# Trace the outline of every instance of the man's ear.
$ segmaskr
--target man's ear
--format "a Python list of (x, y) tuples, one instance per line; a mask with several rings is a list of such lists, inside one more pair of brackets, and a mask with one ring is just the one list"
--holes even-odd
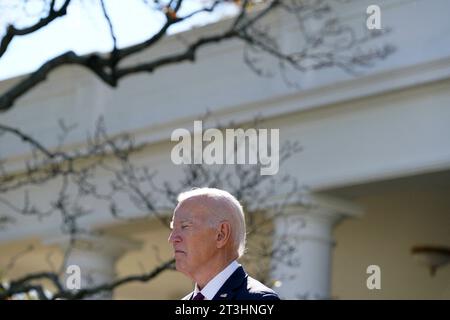
[(227, 221), (221, 221), (217, 229), (216, 242), (217, 248), (221, 248), (225, 246), (228, 242), (230, 238), (231, 234), (231, 226), (229, 222)]

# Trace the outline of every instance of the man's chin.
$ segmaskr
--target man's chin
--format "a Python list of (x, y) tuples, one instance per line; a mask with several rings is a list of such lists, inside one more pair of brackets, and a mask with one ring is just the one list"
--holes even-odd
[(185, 269), (176, 267), (176, 270), (181, 273), (185, 276), (189, 278), (190, 278), (190, 273)]
[(187, 268), (185, 263), (181, 261), (177, 260), (176, 259), (175, 268), (177, 271), (182, 273), (188, 277), (192, 276), (191, 275)]
[(184, 270), (184, 263), (180, 261), (177, 258), (175, 261), (175, 269), (180, 272), (181, 272), (185, 273), (183, 272)]

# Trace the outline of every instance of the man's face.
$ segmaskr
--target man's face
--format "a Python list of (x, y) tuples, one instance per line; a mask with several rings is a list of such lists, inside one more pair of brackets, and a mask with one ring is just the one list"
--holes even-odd
[(202, 203), (202, 199), (192, 198), (182, 202), (175, 208), (172, 223), (172, 229), (168, 241), (173, 245), (176, 264), (176, 269), (181, 272), (192, 278), (194, 274), (206, 266), (217, 250), (216, 245), (216, 230), (208, 224), (208, 209)]

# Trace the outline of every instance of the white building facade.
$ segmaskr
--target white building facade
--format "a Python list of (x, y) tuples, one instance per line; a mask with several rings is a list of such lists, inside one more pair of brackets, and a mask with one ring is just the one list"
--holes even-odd
[[(56, 146), (55, 128), (58, 117), (78, 125), (77, 133), (68, 137), (65, 148), (77, 148), (85, 144), (85, 132), (93, 130), (98, 117), (102, 116), (110, 134), (131, 133), (139, 141), (151, 144), (138, 161), (157, 169), (160, 177), (176, 182), (182, 169), (170, 162), (171, 132), (179, 127), (192, 130), (194, 121), (201, 119), (208, 109), (216, 120), (246, 124), (256, 117), (264, 118), (264, 127), (280, 129), (280, 141), (298, 140), (303, 150), (280, 167), (280, 173), (292, 175), (309, 190), (307, 197), (315, 209), (307, 211), (299, 204), (293, 203), (289, 209), (293, 214), (274, 221), (275, 237), (286, 234), (300, 241), (294, 253), (302, 259), (299, 266), (274, 266), (271, 277), (278, 284), (275, 288), (283, 298), (368, 299), (450, 298), (450, 268), (444, 266), (431, 278), (426, 267), (416, 263), (410, 249), (418, 245), (450, 246), (450, 41), (446, 35), (450, 32), (450, 3), (445, 0), (393, 0), (378, 1), (382, 11), (382, 26), (393, 29), (379, 43), (391, 43), (397, 48), (393, 54), (355, 76), (336, 68), (296, 74), (300, 88), (288, 87), (279, 74), (269, 78), (258, 77), (243, 62), (243, 44), (235, 40), (202, 49), (195, 63), (185, 63), (164, 68), (150, 75), (138, 75), (127, 78), (115, 89), (109, 88), (88, 72), (72, 67), (66, 67), (51, 74), (47, 81), (19, 100), (14, 108), (0, 116), (0, 123), (21, 128), (49, 146)], [(169, 232), (155, 222), (122, 224), (93, 202), (90, 209), (97, 213), (85, 219), (85, 223), (94, 229), (110, 229), (108, 238), (84, 238), (86, 245), (76, 249), (70, 261), (81, 265), (93, 283), (100, 283), (129, 274), (151, 269), (156, 263), (152, 249), (154, 243), (161, 244), (161, 257), (171, 257), (170, 248), (166, 241)], [(11, 277), (45, 266), (45, 252), (67, 245), (60, 234), (60, 220), (54, 216), (37, 223), (35, 218), (19, 217), (15, 225), (0, 231), (0, 262), (3, 266), (24, 246), (34, 243), (37, 250), (19, 262)], [(128, 285), (116, 291), (116, 298), (175, 299), (191, 289), (192, 284), (180, 274), (170, 272), (149, 283)], [(19, 142), (0, 145), (2, 157), (11, 170), (17, 170), (16, 164), (30, 156)], [(369, 1), (344, 5), (340, 16), (354, 26), (361, 26)], [(273, 16), (270, 21), (279, 34), (280, 42), (287, 45), (295, 41), (295, 25), (283, 22), (283, 16)], [(169, 37), (151, 53), (157, 55), (173, 51), (181, 45), (177, 37)], [(374, 265), (381, 269), (381, 288), (369, 289), (367, 268)], [(51, 200), (59, 186), (51, 185), (33, 192), (39, 203)], [(186, 38), (222, 28), (224, 21), (187, 32)], [(8, 194), (8, 201), (20, 203), (23, 193)], [(0, 91), (11, 85), (16, 79), (0, 82)], [(303, 228), (296, 227), (299, 218), (307, 222)], [(136, 210), (131, 207), (124, 215), (132, 217)], [(0, 213), (7, 213), (7, 206), (2, 206)], [(291, 227), (287, 230), (280, 227), (286, 224)]]

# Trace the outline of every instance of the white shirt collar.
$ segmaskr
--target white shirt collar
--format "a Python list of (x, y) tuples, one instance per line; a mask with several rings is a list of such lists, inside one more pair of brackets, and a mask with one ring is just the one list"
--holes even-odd
[(219, 290), (230, 276), (233, 274), (240, 265), (239, 265), (236, 260), (232, 262), (212, 279), (210, 280), (202, 290), (199, 290), (197, 284), (195, 285), (194, 292), (193, 297), (200, 291), (205, 298), (205, 300), (212, 300)]

